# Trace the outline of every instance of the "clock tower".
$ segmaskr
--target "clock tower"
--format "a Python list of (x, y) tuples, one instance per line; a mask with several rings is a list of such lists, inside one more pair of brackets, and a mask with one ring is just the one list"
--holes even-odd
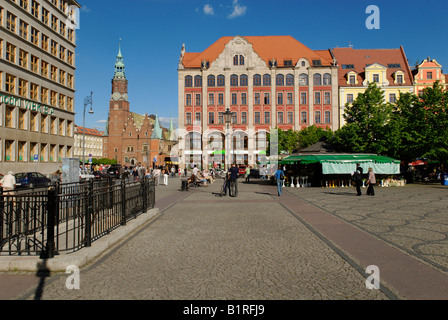
[(125, 66), (123, 61), (123, 57), (121, 51), (121, 47), (119, 47), (119, 51), (116, 59), (114, 76), (112, 80), (112, 93), (110, 103), (110, 111), (115, 110), (129, 111), (128, 92), (128, 82), (125, 76)]

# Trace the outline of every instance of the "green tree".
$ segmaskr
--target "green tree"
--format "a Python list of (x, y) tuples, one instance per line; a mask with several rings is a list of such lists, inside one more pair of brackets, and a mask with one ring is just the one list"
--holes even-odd
[(384, 91), (374, 83), (370, 83), (365, 92), (360, 93), (352, 105), (346, 104), (346, 109), (343, 116), (346, 123), (343, 127), (336, 131), (331, 143), (340, 151), (351, 152), (384, 154), (388, 152), (390, 147), (388, 140), (387, 125), (391, 117), (392, 109), (392, 105), (388, 103), (384, 102)]
[(273, 149), (277, 148), (279, 154), (284, 153), (290, 154), (296, 147), (298, 142), (298, 136), (297, 132), (296, 132), (291, 129), (287, 130), (287, 131), (276, 128), (273, 130), (276, 130), (278, 134), (278, 144), (272, 145), (270, 144), (275, 142), (271, 140), (271, 133), (269, 132), (267, 136), (268, 144), (267, 151), (267, 155), (270, 155), (271, 148)]
[(328, 128), (325, 129), (312, 125), (298, 132), (298, 142), (296, 146), (297, 150), (303, 149), (308, 147), (322, 140), (326, 141), (331, 139), (333, 136), (333, 132)]
[(426, 127), (425, 134), (426, 132), (424, 152), (422, 156), (429, 159), (437, 160), (441, 163), (446, 163), (448, 159), (448, 91), (444, 90), (437, 81), (433, 86), (425, 89), (420, 97), (418, 104), (423, 111)]

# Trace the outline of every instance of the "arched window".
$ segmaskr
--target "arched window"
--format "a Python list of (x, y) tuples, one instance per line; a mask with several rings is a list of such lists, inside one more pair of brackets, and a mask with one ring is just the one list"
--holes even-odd
[(323, 85), (331, 85), (331, 75), (327, 73), (325, 75), (324, 73), (323, 80)]
[(322, 83), (321, 78), (322, 78), (320, 74), (314, 74), (313, 79), (313, 83), (316, 87), (316, 85), (321, 85)]
[(248, 86), (248, 76), (244, 74), (240, 76), (240, 86)]
[(233, 65), (238, 65), (239, 59), (238, 55), (235, 55), (233, 58)]
[(284, 86), (284, 76), (282, 74), (278, 74), (276, 77), (276, 85), (279, 86)]
[(292, 74), (288, 74), (287, 76), (286, 74), (286, 86), (293, 86), (294, 84), (294, 76)]
[(306, 65), (305, 61), (302, 61), (301, 64), (302, 68), (303, 67)]
[(217, 85), (218, 87), (222, 87), (225, 86), (225, 76), (223, 75), (218, 75), (217, 80)]
[(238, 76), (234, 74), (232, 75), (231, 76), (230, 81), (230, 85), (233, 86), (238, 86)]
[(245, 56), (241, 55), (239, 57), (239, 63), (240, 65), (244, 65), (245, 64), (244, 61), (244, 57)]
[(209, 75), (207, 78), (208, 87), (214, 87), (215, 85), (215, 76), (213, 75)]
[(264, 74), (263, 77), (263, 86), (270, 86), (271, 84), (271, 76), (268, 74)]
[(253, 85), (256, 86), (261, 86), (261, 76), (259, 74), (255, 74), (253, 77)]
[(308, 75), (303, 73), (299, 75), (299, 85), (306, 86), (304, 85), (308, 85)]
[(202, 77), (200, 76), (195, 76), (194, 79), (194, 86), (197, 87), (202, 87)]
[(192, 87), (192, 76), (186, 76), (185, 79), (185, 87)]

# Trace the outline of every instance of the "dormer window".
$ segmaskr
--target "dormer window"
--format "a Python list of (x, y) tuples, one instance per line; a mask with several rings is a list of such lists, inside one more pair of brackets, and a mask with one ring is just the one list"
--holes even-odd
[(401, 70), (397, 70), (393, 75), (394, 79), (394, 83), (397, 84), (403, 84), (405, 83), (404, 76), (404, 72)]
[(379, 83), (379, 74), (373, 74), (373, 82), (375, 83)]
[(356, 80), (356, 76), (355, 75), (351, 75), (350, 74), (348, 83), (351, 84), (355, 84)]
[(351, 71), (349, 72), (348, 72), (346, 77), (347, 79), (347, 84), (354, 85), (358, 83), (357, 80), (357, 76), (356, 72), (352, 71)]
[(313, 66), (321, 66), (321, 60), (313, 60), (312, 63), (313, 61)]
[(284, 66), (287, 67), (291, 67), (293, 64), (292, 60), (284, 60)]

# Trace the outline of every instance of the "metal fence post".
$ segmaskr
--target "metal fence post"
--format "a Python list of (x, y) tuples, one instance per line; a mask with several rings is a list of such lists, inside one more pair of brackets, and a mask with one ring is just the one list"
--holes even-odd
[(94, 186), (93, 184), (93, 180), (92, 178), (89, 182), (87, 196), (87, 207), (85, 219), (86, 219), (85, 236), (85, 247), (89, 247), (91, 246), (92, 238), (92, 225), (91, 221), (93, 210), (93, 190)]
[(145, 213), (148, 209), (147, 192), (148, 188), (147, 185), (147, 181), (146, 177), (143, 177), (142, 181), (143, 187), (142, 195), (143, 199), (142, 198), (143, 206), (142, 212)]
[(49, 189), (48, 193), (47, 210), (47, 240), (46, 247), (42, 253), (41, 256), (42, 259), (49, 259), (54, 258), (54, 255), (57, 254), (55, 246), (55, 232), (56, 216), (58, 212), (58, 195), (57, 191), (54, 187)]
[(121, 225), (126, 225), (126, 188), (125, 179), (122, 179), (121, 182), (121, 192), (122, 214)]

